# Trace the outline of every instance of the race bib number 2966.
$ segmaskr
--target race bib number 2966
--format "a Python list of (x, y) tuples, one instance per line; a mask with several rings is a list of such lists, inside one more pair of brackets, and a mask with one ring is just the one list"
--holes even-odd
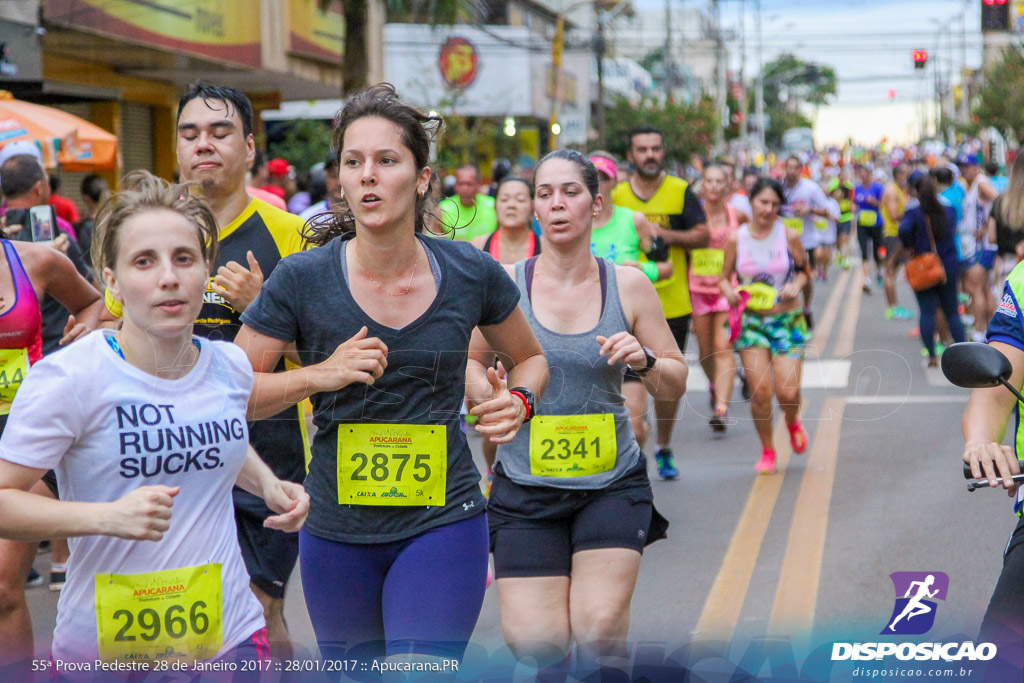
[(130, 575), (95, 574), (95, 606), (99, 656), (106, 661), (148, 661), (167, 659), (191, 662), (209, 659), (216, 655), (223, 645), (222, 620), (223, 605), (220, 563)]

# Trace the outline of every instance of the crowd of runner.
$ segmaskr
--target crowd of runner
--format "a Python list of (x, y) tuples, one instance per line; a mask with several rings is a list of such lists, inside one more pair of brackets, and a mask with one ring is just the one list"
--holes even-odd
[[(319, 191), (288, 192), (289, 163), (262, 159), (253, 140), (251, 103), (237, 90), (197, 83), (179, 101), (176, 145), (181, 184), (171, 185), (145, 172), (131, 173), (112, 195), (97, 177), (82, 185), (88, 210), (47, 246), (4, 238), (0, 264), (0, 640), (0, 670), (20, 672), (36, 652), (24, 590), (39, 541), (50, 541), (54, 558), (52, 587), (62, 589), (52, 647), (53, 662), (265, 661), (292, 655), (282, 601), (298, 560), (306, 604), (322, 656), (427, 663), (463, 657), (492, 578), (496, 581), (504, 636), (513, 654), (544, 672), (590, 665), (624, 647), (643, 548), (667, 535), (668, 522), (656, 511), (645, 452), (662, 480), (680, 477), (671, 442), (689, 372), (683, 356), (692, 330), (698, 363), (709, 380), (707, 427), (720, 437), (746, 407), (732, 396), (738, 378), (757, 432), (750, 463), (762, 475), (776, 472), (773, 406), (778, 403), (794, 454), (809, 448), (800, 413), (802, 362), (812, 334), (814, 283), (850, 266), (852, 237), (857, 237), (863, 293), (885, 292), (888, 320), (913, 317), (897, 298), (901, 268), (912, 255), (935, 250), (944, 264), (947, 281), (916, 293), (920, 336), (930, 365), (950, 342), (983, 337), (1006, 275), (1024, 254), (1024, 161), (1005, 178), (971, 154), (920, 161), (903, 152), (838, 165), (792, 155), (764, 173), (715, 159), (686, 179), (669, 173), (668, 139), (653, 126), (630, 131), (625, 160), (602, 150), (551, 152), (530, 169), (502, 167), (487, 188), (476, 165), (456, 168), (451, 197), (438, 197), (429, 154), (441, 121), (404, 104), (389, 85), (375, 86), (348, 99), (337, 117)], [(54, 196), (37, 149), (12, 145), (0, 151), (0, 180), (8, 212), (45, 203)], [(486, 467), (484, 487), (467, 439), (467, 424), (480, 435)], [(77, 678), (54, 665), (57, 679)]]

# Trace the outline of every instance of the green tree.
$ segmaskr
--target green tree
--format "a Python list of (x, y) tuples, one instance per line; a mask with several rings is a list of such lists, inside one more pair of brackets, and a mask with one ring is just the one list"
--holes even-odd
[(330, 125), (323, 121), (312, 119), (296, 119), (290, 123), (284, 138), (278, 142), (270, 143), (268, 147), (268, 155), (272, 158), (278, 157), (286, 159), (300, 172), (306, 172), (313, 165), (326, 159), (330, 149)]
[[(346, 94), (366, 88), (369, 65), (367, 48), (369, 43), (367, 32), (369, 22), (369, 0), (342, 0), (344, 19), (344, 54), (342, 60), (343, 89)], [(388, 21), (423, 23), (434, 25), (451, 25), (464, 18), (473, 16), (478, 12), (480, 4), (477, 0), (383, 0)], [(319, 8), (325, 9), (339, 0), (318, 0)]]
[(803, 103), (818, 106), (828, 104), (837, 91), (836, 73), (832, 67), (806, 62), (789, 53), (785, 53), (765, 65), (763, 70), (765, 113), (769, 118), (769, 125), (766, 131), (766, 140), (771, 145), (779, 145), (784, 131), (794, 127), (810, 127), (813, 123), (800, 108)]
[(620, 98), (606, 113), (608, 150), (624, 160), (627, 149), (629, 131), (640, 126), (651, 125), (660, 129), (665, 134), (668, 158), (683, 164), (687, 162), (692, 154), (706, 155), (712, 143), (717, 120), (714, 103), (710, 98), (704, 98), (694, 103), (667, 102), (645, 99), (635, 106), (624, 98)]
[(1007, 48), (1000, 57), (985, 69), (983, 82), (978, 93), (978, 103), (974, 111), (974, 117), (983, 124), (993, 126), (1005, 133), (1012, 132), (1018, 140), (1024, 140), (1024, 57), (1017, 49)]

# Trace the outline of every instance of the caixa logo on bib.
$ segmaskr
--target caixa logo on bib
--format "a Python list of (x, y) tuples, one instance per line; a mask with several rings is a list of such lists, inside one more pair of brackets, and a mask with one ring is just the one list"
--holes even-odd
[[(946, 573), (935, 571), (919, 572), (894, 572), (890, 575), (895, 593), (893, 609), (880, 635), (923, 635), (934, 627), (939, 601), (946, 601), (950, 578)], [(831, 660), (880, 660), (893, 655), (899, 660), (938, 661), (988, 661), (996, 656), (996, 646), (990, 642), (977, 644), (969, 642), (876, 642), (834, 643)]]
[(936, 599), (945, 601), (949, 585), (949, 578), (945, 573), (936, 571), (926, 572), (904, 572), (890, 573), (896, 596), (894, 608), (887, 625), (879, 634), (920, 635), (929, 631), (934, 624), (937, 607)]

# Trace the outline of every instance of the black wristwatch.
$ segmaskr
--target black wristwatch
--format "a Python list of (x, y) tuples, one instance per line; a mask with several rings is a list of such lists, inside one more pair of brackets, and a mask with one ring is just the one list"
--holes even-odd
[(651, 350), (644, 346), (642, 348), (646, 361), (645, 367), (639, 370), (633, 371), (638, 375), (643, 376), (652, 370), (658, 359)]
[(535, 400), (534, 394), (528, 389), (524, 387), (515, 387), (509, 390), (510, 395), (516, 396), (522, 400), (526, 410), (526, 415), (523, 420), (523, 423), (527, 422), (533, 417)]

